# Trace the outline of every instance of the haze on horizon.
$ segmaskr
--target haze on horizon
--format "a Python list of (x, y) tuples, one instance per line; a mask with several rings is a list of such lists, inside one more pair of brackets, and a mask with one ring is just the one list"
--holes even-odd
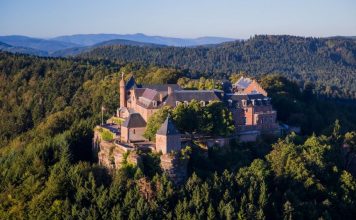
[(25, 35), (35, 37), (48, 38), (63, 35), (109, 33), (126, 34), (143, 33), (149, 35), (192, 38), (204, 36), (215, 36), (237, 38), (248, 38), (256, 34), (283, 34), (320, 37), (333, 36), (356, 36), (356, 1), (350, 0), (317, 0), (313, 1), (303, 0), (298, 1), (286, 0), (254, 0), (250, 1), (242, 0), (223, 0), (219, 1), (205, 0), (190, 1), (186, 0), (175, 1), (171, 0), (123, 0), (119, 1), (109, 0), (100, 2), (95, 0), (65, 0), (57, 1), (35, 0), (31, 1), (21, 0), (1, 0), (0, 5), (0, 35)]

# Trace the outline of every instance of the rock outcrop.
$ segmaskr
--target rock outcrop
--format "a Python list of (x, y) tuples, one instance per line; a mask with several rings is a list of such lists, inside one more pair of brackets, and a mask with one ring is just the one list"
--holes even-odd
[(178, 154), (164, 154), (160, 156), (161, 164), (161, 168), (175, 184), (180, 184), (184, 182), (186, 180), (187, 176), (187, 169), (188, 159), (180, 157), (180, 155)]

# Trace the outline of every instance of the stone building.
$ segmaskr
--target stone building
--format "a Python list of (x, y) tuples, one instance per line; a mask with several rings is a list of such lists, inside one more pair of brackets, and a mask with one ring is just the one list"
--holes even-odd
[[(255, 137), (262, 133), (277, 134), (280, 132), (279, 126), (276, 120), (277, 116), (277, 112), (273, 108), (271, 104), (271, 99), (267, 96), (267, 92), (260, 86), (256, 80), (245, 77), (241, 77), (237, 82), (231, 85), (231, 83), (224, 81), (223, 90), (184, 90), (175, 84), (149, 85), (138, 85), (132, 76), (126, 84), (122, 76), (120, 83), (120, 107), (117, 112), (118, 117), (124, 119), (129, 118), (129, 114), (140, 114), (145, 122), (157, 111), (164, 106), (168, 106), (175, 107), (180, 104), (187, 104), (193, 100), (199, 101), (203, 107), (212, 101), (223, 101), (233, 114), (237, 135), (246, 134), (247, 131)], [(136, 128), (135, 131), (143, 132), (144, 129)], [(248, 138), (245, 140), (253, 140), (253, 138)]]
[[(115, 119), (105, 125), (98, 126), (93, 139), (93, 149), (97, 155), (99, 163), (111, 169), (120, 167), (123, 160), (127, 158), (130, 163), (138, 164), (140, 160), (140, 155), (136, 153), (138, 149), (145, 150), (149, 149), (157, 152), (161, 152), (161, 167), (174, 181), (179, 182), (185, 178), (187, 161), (180, 158), (178, 153), (182, 148), (182, 138), (180, 133), (169, 116), (165, 120), (156, 133), (156, 141), (152, 142), (146, 139), (143, 135), (145, 131), (148, 120), (152, 115), (164, 106), (168, 106), (175, 107), (182, 104), (186, 105), (193, 100), (198, 101), (203, 107), (213, 101), (219, 101), (223, 102), (232, 114), (236, 130), (231, 137), (206, 138), (207, 145), (216, 145), (216, 143), (226, 144), (232, 139), (238, 138), (241, 141), (255, 141), (258, 136), (262, 134), (278, 134), (280, 129), (276, 120), (277, 112), (272, 108), (271, 99), (267, 96), (267, 92), (254, 80), (246, 77), (241, 77), (236, 83), (232, 84), (228, 81), (223, 81), (223, 90), (183, 90), (178, 84), (146, 85), (138, 85), (132, 76), (126, 83), (122, 75), (119, 85), (120, 98), (119, 99), (119, 107), (116, 114), (116, 121), (123, 121), (123, 123), (113, 123)], [(105, 141), (99, 137), (100, 130), (105, 129), (114, 133), (113, 140)], [(129, 153), (129, 157), (124, 157), (124, 153)]]
[(143, 136), (144, 130), (145, 132), (146, 122), (139, 113), (130, 113), (124, 122), (121, 126), (121, 141), (123, 142), (127, 142), (127, 143), (144, 141), (146, 140)]
[(277, 112), (273, 108), (271, 104), (271, 99), (258, 93), (245, 94), (239, 93), (235, 93), (227, 95), (228, 106), (233, 115), (234, 120), (237, 131), (255, 130), (264, 133), (270, 133), (270, 134), (279, 132), (279, 126), (276, 120)]
[(177, 152), (181, 150), (181, 136), (180, 132), (176, 129), (169, 115), (168, 115), (165, 121), (157, 132), (156, 135), (156, 150), (157, 152), (161, 152), (164, 154), (168, 154), (172, 152)]

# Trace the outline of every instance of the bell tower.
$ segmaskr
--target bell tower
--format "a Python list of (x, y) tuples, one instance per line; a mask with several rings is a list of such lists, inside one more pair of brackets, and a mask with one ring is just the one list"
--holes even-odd
[(119, 90), (120, 100), (119, 107), (121, 108), (126, 107), (126, 92), (125, 88), (124, 73), (122, 73), (121, 78), (119, 85)]

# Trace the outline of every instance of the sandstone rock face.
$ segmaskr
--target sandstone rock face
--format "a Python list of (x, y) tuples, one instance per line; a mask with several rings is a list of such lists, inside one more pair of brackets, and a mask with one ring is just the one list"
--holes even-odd
[(114, 151), (115, 147), (112, 143), (104, 141), (101, 141), (99, 144), (98, 159), (98, 163), (108, 168), (108, 169), (112, 169), (116, 167), (115, 164)]
[(140, 166), (142, 164), (142, 160), (140, 155), (138, 155), (136, 151), (131, 151), (127, 158), (127, 163), (132, 164), (138, 166)]
[(112, 155), (114, 162), (114, 167), (112, 168), (117, 169), (121, 168), (122, 164), (124, 160), (124, 156), (122, 151), (120, 151), (115, 148), (113, 151)]
[(101, 139), (99, 135), (95, 131), (93, 141), (93, 152), (94, 156), (97, 160), (100, 165), (104, 166), (110, 170), (114, 170), (119, 169), (123, 166), (126, 158), (126, 162), (133, 165), (138, 165), (141, 163), (141, 159), (139, 155), (134, 151), (128, 151), (124, 150), (119, 146), (115, 145), (113, 142), (109, 141), (105, 141)]
[[(104, 166), (111, 171), (119, 169), (125, 164), (129, 164), (139, 166), (142, 164), (142, 159), (136, 150), (128, 150), (123, 147), (119, 144), (115, 144), (114, 142), (110, 141), (105, 141), (101, 139), (99, 134), (95, 131), (93, 141), (93, 154), (97, 159), (99, 164)], [(186, 180), (187, 176), (187, 169), (188, 159), (184, 159), (179, 156), (179, 154), (163, 154), (160, 158), (161, 162), (160, 164), (162, 169), (175, 184), (181, 184)]]
[(175, 184), (180, 184), (184, 182), (184, 181), (187, 177), (187, 167), (188, 161), (187, 159), (183, 159), (176, 155), (170, 154), (164, 154), (160, 157), (161, 163), (161, 167), (164, 172), (168, 175)]

